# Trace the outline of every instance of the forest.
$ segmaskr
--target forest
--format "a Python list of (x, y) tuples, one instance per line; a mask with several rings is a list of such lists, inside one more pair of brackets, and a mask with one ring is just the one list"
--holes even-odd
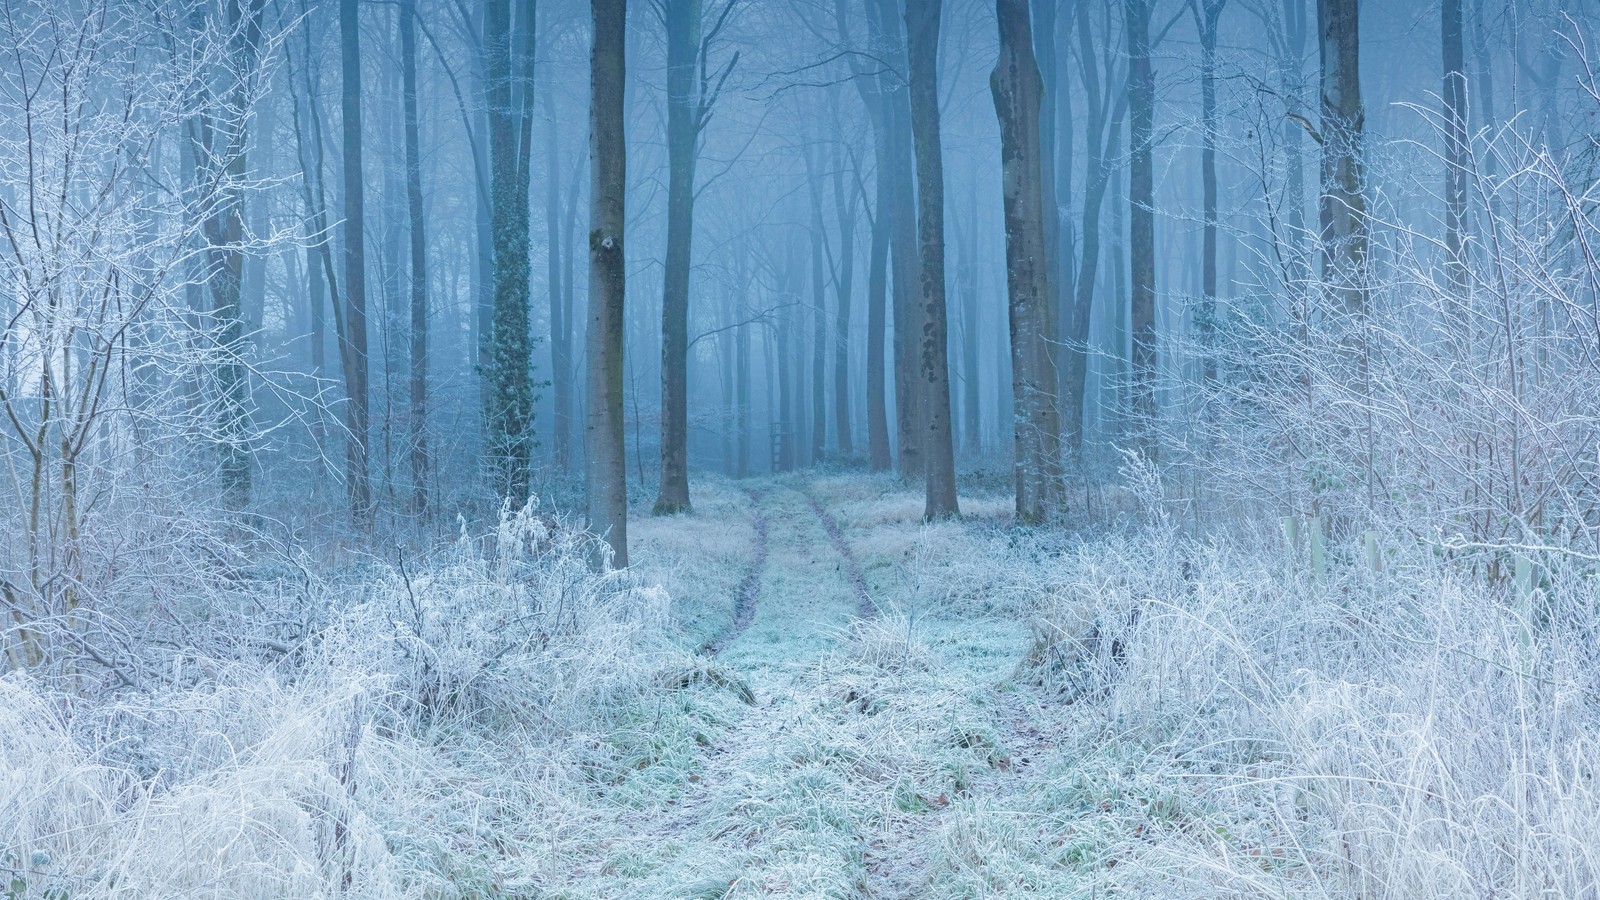
[(163, 898), (1600, 898), (1600, 70), (1600, 7), (1587, 0), (103, 0), (0, 0), (0, 900)]

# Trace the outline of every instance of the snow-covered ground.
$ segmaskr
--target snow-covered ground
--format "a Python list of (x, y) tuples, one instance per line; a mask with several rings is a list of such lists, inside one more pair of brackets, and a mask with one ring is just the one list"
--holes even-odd
[(15, 678), (0, 682), (0, 842), (14, 897), (1100, 897), (1104, 896), (1583, 897), (1600, 893), (1600, 738), (1593, 579), (1550, 580), (1548, 600), (1568, 613), (1521, 620), (1509, 586), (1486, 587), (1426, 556), (1392, 550), (1382, 573), (1337, 546), (1323, 581), (1289, 562), (1271, 533), (1198, 540), (1146, 522), (1085, 532), (1008, 527), (1009, 497), (963, 495), (964, 521), (922, 525), (920, 495), (876, 476), (807, 474), (742, 483), (700, 478), (692, 515), (634, 521), (633, 571), (596, 579), (583, 568), (577, 538), (535, 516), (511, 517), (488, 547), (471, 540), (368, 582), (357, 597), (330, 598), (328, 618), (288, 656), (255, 663), (196, 659), (160, 693), (79, 708), (51, 689)]

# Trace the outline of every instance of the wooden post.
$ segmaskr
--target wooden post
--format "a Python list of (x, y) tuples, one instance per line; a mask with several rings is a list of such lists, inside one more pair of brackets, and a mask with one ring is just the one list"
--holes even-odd
[(1383, 560), (1378, 543), (1378, 533), (1374, 530), (1367, 530), (1364, 535), (1365, 556), (1368, 568), (1374, 573), (1379, 573), (1383, 571)]
[(1312, 517), (1309, 521), (1309, 546), (1313, 579), (1319, 586), (1326, 583), (1326, 563), (1323, 526), (1320, 517)]

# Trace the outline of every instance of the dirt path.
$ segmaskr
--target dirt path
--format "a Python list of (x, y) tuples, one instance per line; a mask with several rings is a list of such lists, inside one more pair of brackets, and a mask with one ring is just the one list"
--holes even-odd
[(907, 526), (890, 518), (873, 525), (842, 525), (825, 490), (797, 475), (745, 490), (750, 503), (739, 523), (755, 532), (734, 599), (732, 622), (704, 648), (704, 676), (682, 695), (682, 714), (691, 717), (692, 751), (652, 765), (639, 779), (659, 785), (644, 792), (620, 790), (608, 814), (608, 838), (575, 871), (574, 896), (658, 898), (832, 897), (905, 898), (925, 896), (938, 830), (960, 798), (985, 793), (1014, 773), (995, 746), (1013, 741), (1016, 713), (992, 693), (1002, 669), (994, 649), (1014, 640), (965, 623), (905, 616), (898, 536)]
[(754, 533), (752, 544), (752, 558), (748, 572), (740, 585), (735, 603), (733, 620), (728, 629), (711, 641), (705, 649), (706, 654), (714, 656), (722, 652), (728, 644), (745, 631), (753, 620), (762, 580), (767, 564), (769, 527), (767, 518), (762, 508), (762, 494), (754, 490), (746, 490), (752, 509), (752, 526)]

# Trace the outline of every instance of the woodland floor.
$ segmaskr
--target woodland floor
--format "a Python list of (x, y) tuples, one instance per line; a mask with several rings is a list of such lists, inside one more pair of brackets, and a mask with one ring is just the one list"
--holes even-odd
[[(1058, 745), (1059, 715), (1041, 715), (1044, 698), (1011, 680), (1029, 646), (1025, 622), (965, 602), (950, 604), (950, 585), (928, 583), (941, 548), (920, 523), (921, 497), (865, 478), (797, 476), (740, 485), (712, 482), (693, 515), (643, 521), (635, 528), (636, 565), (669, 585), (687, 639), (702, 648), (701, 667), (680, 677), (689, 688), (671, 695), (682, 707), (659, 710), (653, 723), (663, 742), (693, 740), (692, 752), (665, 745), (597, 797), (591, 840), (575, 842), (570, 869), (555, 875), (571, 896), (691, 897), (794, 896), (871, 897), (984, 896), (992, 878), (1013, 879), (970, 845), (973, 811), (1003, 811)], [(966, 522), (941, 527), (956, 532), (993, 525), (1006, 510), (1004, 498), (962, 497)]]

